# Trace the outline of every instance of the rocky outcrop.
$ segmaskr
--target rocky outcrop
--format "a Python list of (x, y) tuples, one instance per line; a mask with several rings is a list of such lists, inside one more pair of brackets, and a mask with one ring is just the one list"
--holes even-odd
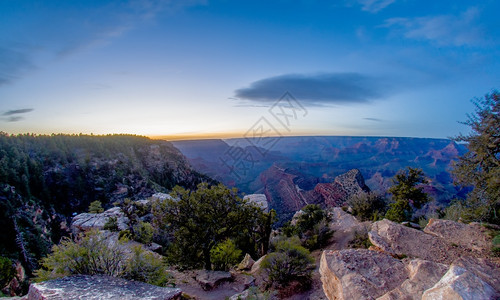
[(114, 207), (104, 212), (95, 214), (91, 213), (83, 213), (78, 215), (74, 217), (72, 221), (71, 228), (74, 233), (84, 232), (93, 229), (97, 229), (102, 230), (107, 221), (112, 217), (117, 218), (118, 229), (121, 230), (127, 229), (129, 221), (122, 211), (120, 207)]
[(464, 299), (485, 300), (498, 299), (498, 295), (494, 288), (473, 273), (465, 269), (458, 266), (452, 265), (448, 271), (435, 286), (425, 291), (422, 296), (422, 300), (447, 299)]
[(467, 224), (456, 222), (449, 220), (435, 219), (431, 219), (423, 231), (441, 238), (451, 244), (455, 244), (478, 253), (484, 254), (490, 251), (491, 244), (488, 236), (486, 232), (486, 228), (476, 223)]
[(256, 261), (255, 262), (252, 266), (250, 273), (253, 274), (257, 273), (260, 269), (261, 264), (264, 259), (265, 259), (266, 255), (265, 255), (261, 257)]
[(196, 280), (204, 290), (211, 290), (215, 288), (222, 283), (227, 281), (231, 281), (232, 277), (231, 273), (222, 271), (216, 271), (200, 270), (196, 276)]
[(494, 288), (498, 292), (500, 293), (500, 262), (497, 260), (496, 262), (489, 259), (472, 257), (468, 256), (465, 256), (460, 258), (453, 262), (453, 265), (463, 268), (471, 272), (475, 275), (480, 278)]
[(249, 195), (245, 195), (243, 199), (249, 201), (247, 202), (252, 203), (263, 209), (261, 210), (267, 213), (269, 211), (267, 198), (266, 198), (265, 194), (251, 194)]
[(135, 299), (168, 300), (181, 299), (181, 290), (177, 288), (173, 288), (159, 287), (136, 281), (129, 281), (118, 278), (106, 276), (96, 276), (78, 275), (32, 284), (29, 289), (28, 299), (33, 300), (63, 299), (67, 300), (78, 299), (110, 299), (114, 300)]
[(241, 270), (250, 270), (255, 262), (248, 253), (247, 253), (242, 261), (238, 265), (238, 269)]
[(321, 256), (320, 269), (321, 279), (323, 283), (323, 289), (326, 295), (330, 299), (374, 299), (383, 295), (401, 285), (408, 277), (405, 265), (400, 261), (385, 253), (363, 249), (348, 249), (344, 250), (336, 251), (325, 250)]
[(361, 173), (358, 169), (353, 169), (336, 177), (332, 183), (318, 183), (314, 189), (314, 193), (318, 194), (327, 207), (337, 207), (345, 205), (347, 200), (352, 196), (358, 194), (365, 192), (369, 192), (370, 190), (366, 185), (363, 177)]
[(375, 247), (385, 252), (397, 257), (410, 257), (419, 258), (440, 263), (451, 264), (451, 262), (459, 257), (463, 254), (459, 247), (449, 244), (440, 238), (406, 226), (384, 219), (384, 220), (373, 223), (371, 230), (368, 235), (371, 242)]
[(424, 291), (434, 286), (446, 272), (449, 267), (446, 265), (420, 259), (416, 259), (408, 262), (407, 266), (406, 266), (409, 278), (403, 282), (400, 286), (377, 299), (379, 300), (420, 300)]

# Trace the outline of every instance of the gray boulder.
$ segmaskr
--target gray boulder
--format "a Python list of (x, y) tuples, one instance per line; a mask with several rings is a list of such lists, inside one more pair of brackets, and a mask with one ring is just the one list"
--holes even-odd
[(220, 285), (221, 283), (232, 280), (232, 275), (230, 272), (220, 271), (216, 271), (200, 270), (196, 276), (196, 280), (204, 290), (208, 291), (213, 289)]
[(328, 299), (374, 299), (383, 295), (401, 285), (408, 277), (405, 265), (400, 261), (385, 253), (363, 249), (348, 249), (344, 250), (336, 251), (327, 250), (322, 253), (319, 271), (321, 275), (321, 280), (323, 284), (323, 290)]
[(114, 207), (104, 212), (95, 214), (91, 213), (83, 213), (78, 215), (74, 217), (72, 221), (71, 228), (74, 233), (84, 232), (89, 230), (94, 229), (102, 230), (107, 221), (112, 217), (117, 218), (118, 228), (119, 230), (123, 230), (128, 228), (129, 219), (125, 216), (120, 207)]
[(497, 299), (498, 295), (494, 288), (473, 273), (461, 267), (453, 265), (435, 286), (425, 291), (422, 296), (422, 300), (447, 299), (463, 299), (486, 300)]
[(243, 199), (246, 200), (248, 200), (249, 203), (253, 203), (260, 207), (262, 210), (263, 211), (267, 213), (269, 209), (268, 207), (269, 205), (266, 197), (265, 194), (248, 194), (250, 195), (245, 195)]
[(255, 262), (248, 253), (247, 253), (244, 258), (240, 263), (238, 266), (238, 269), (241, 270), (250, 270)]
[(177, 288), (172, 288), (160, 287), (136, 281), (128, 281), (120, 278), (105, 276), (99, 276), (77, 275), (36, 283), (30, 284), (28, 299), (33, 300), (59, 299), (72, 300), (82, 299), (91, 300), (109, 299), (110, 300), (131, 300), (135, 299), (156, 300), (172, 300), (181, 299), (181, 290)]

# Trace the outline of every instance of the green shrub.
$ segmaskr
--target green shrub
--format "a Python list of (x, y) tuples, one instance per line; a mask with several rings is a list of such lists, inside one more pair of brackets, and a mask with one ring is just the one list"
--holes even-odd
[(370, 241), (368, 236), (368, 232), (365, 230), (361, 231), (355, 231), (354, 236), (354, 237), (348, 244), (350, 248), (363, 248), (367, 249), (372, 245)]
[(210, 250), (210, 254), (212, 263), (215, 270), (221, 270), (228, 271), (230, 267), (234, 266), (236, 264), (240, 261), (242, 253), (241, 249), (237, 249), (236, 244), (230, 239), (226, 239), (225, 241), (220, 243)]
[(353, 215), (357, 216), (361, 221), (375, 220), (378, 219), (378, 216), (385, 214), (387, 206), (385, 199), (381, 196), (374, 193), (360, 193), (354, 195), (349, 198), (348, 203), (352, 210)]
[(309, 204), (302, 209), (303, 213), (297, 218), (296, 225), (291, 225), (291, 222), (286, 223), (282, 230), (287, 237), (291, 237), (295, 235), (299, 237), (303, 246), (310, 250), (318, 249), (328, 244), (329, 241), (333, 234), (333, 232), (329, 227), (329, 223), (330, 219), (326, 211), (322, 210), (319, 205)]
[(292, 238), (280, 241), (276, 244), (276, 252), (273, 252), (267, 255), (263, 261), (261, 267), (268, 275), (268, 286), (280, 289), (285, 288), (295, 281), (301, 283), (303, 288), (309, 287), (311, 280), (311, 272), (314, 267), (314, 260), (307, 249), (300, 245), (300, 241), (296, 238)]
[(126, 230), (121, 230), (118, 237), (119, 241), (126, 242), (132, 239), (132, 233), (128, 229)]
[(74, 240), (67, 238), (63, 239), (59, 245), (54, 245), (52, 249), (52, 253), (41, 261), (42, 269), (35, 271), (36, 281), (42, 281), (77, 274), (81, 274), (94, 275), (99, 274), (113, 276), (122, 276), (125, 266), (125, 254), (119, 245), (107, 243), (105, 237), (97, 231), (91, 231), (84, 235), (79, 235)]
[(141, 246), (136, 246), (132, 248), (133, 253), (126, 266), (124, 277), (130, 280), (135, 280), (144, 282), (158, 286), (170, 286), (174, 285), (173, 278), (166, 270), (163, 260), (158, 256), (151, 252), (145, 252)]
[(113, 232), (115, 232), (119, 231), (117, 217), (109, 217), (105, 224), (104, 223), (103, 229), (105, 230), (109, 230)]
[(91, 202), (89, 206), (88, 211), (90, 213), (101, 213), (105, 210), (102, 207), (102, 203), (100, 201), (96, 200), (96, 201)]
[(134, 226), (134, 240), (141, 243), (146, 244), (151, 244), (151, 243), (153, 239), (153, 228), (151, 224), (149, 223), (140, 221), (139, 223)]
[(4, 287), (6, 285), (13, 279), (15, 274), (15, 270), (13, 264), (13, 262), (8, 258), (4, 257), (0, 257), (0, 289)]

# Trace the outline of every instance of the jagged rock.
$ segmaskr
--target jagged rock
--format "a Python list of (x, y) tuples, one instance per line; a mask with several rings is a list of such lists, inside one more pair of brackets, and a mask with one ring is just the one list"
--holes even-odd
[(37, 283), (31, 284), (28, 295), (28, 299), (33, 300), (64, 299), (64, 300), (83, 299), (89, 300), (108, 299), (124, 300), (125, 299), (153, 299), (161, 300), (180, 299), (181, 295), (181, 290), (177, 288), (168, 288), (155, 286), (141, 282), (133, 281), (128, 281), (120, 278), (105, 276), (99, 276), (78, 275)]
[(425, 228), (424, 232), (440, 237), (449, 243), (458, 245), (468, 249), (470, 249), (479, 253), (486, 253), (490, 251), (491, 244), (485, 228), (478, 224), (467, 224), (456, 222), (449, 220), (435, 219), (431, 219)]
[(499, 261), (495, 262), (489, 259), (472, 257), (468, 256), (465, 256), (460, 258), (453, 262), (453, 265), (463, 268), (471, 272), (480, 278), (491, 286), (500, 294), (500, 266)]
[(343, 231), (350, 230), (355, 227), (357, 227), (362, 224), (352, 215), (346, 212), (341, 208), (339, 207), (335, 207), (332, 211), (332, 222), (330, 223), (330, 227), (331, 227), (335, 230), (341, 230)]
[(433, 262), (419, 259), (410, 260), (406, 267), (408, 271), (409, 278), (403, 282), (400, 286), (377, 299), (380, 300), (420, 300), (424, 291), (434, 286), (448, 270), (448, 266), (443, 264)]
[(240, 263), (238, 266), (238, 269), (241, 270), (250, 270), (255, 262), (248, 253), (247, 253), (244, 258)]
[(171, 199), (169, 200), (173, 199), (169, 194), (163, 193), (156, 193), (152, 195), (151, 198), (153, 200), (166, 201), (164, 200)]
[(117, 218), (118, 229), (121, 230), (127, 229), (129, 221), (122, 211), (120, 207), (114, 207), (102, 213), (93, 214), (91, 213), (83, 213), (75, 216), (72, 221), (71, 227), (72, 231), (76, 233), (93, 229), (97, 229), (102, 230), (104, 226), (111, 216)]
[(441, 279), (438, 283), (431, 288), (425, 291), (422, 296), (422, 300), (447, 299), (463, 299), (486, 300), (497, 299), (498, 295), (494, 288), (473, 273), (459, 266), (452, 265), (446, 274)]
[(296, 226), (298, 221), (300, 217), (301, 216), (306, 213), (302, 210), (297, 210), (299, 211), (295, 212), (290, 223), (292, 226)]
[(223, 282), (232, 280), (232, 275), (230, 272), (220, 271), (214, 271), (203, 270), (199, 271), (195, 279), (201, 286), (204, 290), (211, 290), (215, 288), (220, 284)]
[(322, 253), (319, 271), (325, 294), (330, 299), (374, 299), (381, 296), (397, 287), (408, 278), (404, 264), (400, 261), (385, 253), (363, 249), (347, 249), (345, 250), (335, 251), (327, 250)]
[(259, 271), (260, 269), (261, 264), (264, 259), (267, 256), (265, 255), (263, 256), (253, 263), (252, 268), (251, 267), (250, 273), (253, 274)]
[(146, 248), (151, 251), (153, 252), (160, 253), (161, 253), (162, 247), (162, 246), (156, 243), (152, 242), (150, 245), (146, 245)]
[(461, 256), (462, 253), (459, 248), (447, 243), (440, 238), (406, 226), (384, 219), (384, 220), (373, 223), (371, 230), (368, 235), (371, 243), (379, 249), (394, 256), (401, 257), (414, 257), (441, 263), (450, 264), (452, 261)]
[(261, 207), (262, 211), (266, 212), (267, 214), (268, 210), (268, 202), (265, 194), (251, 194), (244, 196), (243, 200), (247, 200), (251, 203), (253, 203), (260, 207)]

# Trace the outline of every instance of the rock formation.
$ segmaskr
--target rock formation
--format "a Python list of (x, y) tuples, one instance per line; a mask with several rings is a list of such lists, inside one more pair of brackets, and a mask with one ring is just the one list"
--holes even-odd
[(28, 300), (38, 300), (61, 299), (70, 300), (75, 299), (84, 299), (95, 300), (99, 299), (122, 300), (127, 299), (172, 300), (181, 299), (181, 290), (176, 288), (159, 287), (144, 283), (135, 281), (129, 281), (118, 278), (106, 276), (99, 276), (78, 275), (32, 284), (29, 289)]
[(122, 211), (120, 207), (114, 207), (102, 213), (85, 213), (79, 214), (74, 217), (72, 221), (71, 228), (74, 233), (84, 232), (89, 230), (94, 229), (102, 230), (107, 221), (112, 217), (117, 218), (118, 229), (121, 230), (127, 229), (129, 221)]
[(243, 199), (255, 204), (260, 207), (261, 207), (262, 210), (267, 213), (269, 211), (267, 198), (266, 197), (264, 194), (252, 194), (248, 195), (245, 195)]

